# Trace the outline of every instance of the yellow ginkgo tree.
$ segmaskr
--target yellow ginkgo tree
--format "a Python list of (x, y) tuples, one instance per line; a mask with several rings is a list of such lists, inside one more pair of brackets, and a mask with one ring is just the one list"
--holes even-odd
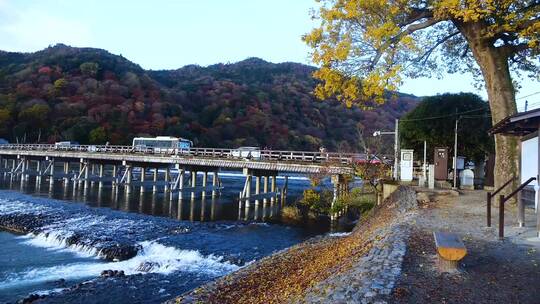
[[(386, 91), (398, 89), (403, 77), (437, 76), (444, 72), (469, 72), (483, 80), (488, 95), (493, 124), (516, 112), (515, 93), (515, 81), (524, 74), (539, 80), (540, 0), (320, 0), (320, 7), (313, 15), (320, 20), (320, 25), (302, 38), (312, 49), (312, 59), (320, 67), (313, 75), (321, 81), (315, 90), (315, 95), (322, 99), (333, 96), (350, 106), (354, 104), (364, 106), (383, 102)], [(518, 145), (515, 139), (497, 135), (495, 139), (496, 145), (496, 158), (495, 179), (496, 185), (500, 185), (517, 171), (517, 161)]]

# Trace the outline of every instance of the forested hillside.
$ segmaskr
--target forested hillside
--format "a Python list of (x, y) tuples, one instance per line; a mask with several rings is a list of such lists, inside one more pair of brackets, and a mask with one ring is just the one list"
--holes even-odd
[(318, 101), (311, 94), (316, 82), (311, 76), (313, 67), (295, 63), (275, 64), (252, 58), (233, 64), (218, 64), (206, 67), (188, 66), (175, 70), (148, 71), (120, 56), (111, 54), (104, 50), (57, 45), (35, 53), (16, 53), (0, 52), (0, 136), (14, 142), (52, 142), (60, 140), (73, 140), (85, 143), (129, 144), (134, 136), (149, 135), (169, 135), (191, 138), (197, 146), (218, 147), (233, 147), (243, 145), (267, 147), (275, 149), (296, 149), (315, 150), (324, 145), (329, 150), (355, 151), (360, 149), (359, 136), (362, 132), (368, 136), (376, 129), (390, 129), (394, 120), (417, 105), (417, 97), (399, 94), (384, 105), (366, 112), (357, 108), (348, 109), (334, 101)]

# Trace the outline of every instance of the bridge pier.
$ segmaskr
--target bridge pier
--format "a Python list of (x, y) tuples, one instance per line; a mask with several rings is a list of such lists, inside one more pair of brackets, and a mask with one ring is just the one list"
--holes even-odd
[(249, 216), (250, 202), (251, 190), (252, 180), (252, 176), (253, 175), (249, 174), (246, 176), (245, 195), (246, 198), (245, 203), (245, 220), (248, 220)]
[[(267, 176), (263, 176), (263, 193), (268, 193), (269, 183), (269, 177)], [(266, 219), (267, 210), (268, 204), (268, 198), (265, 196), (263, 199), (263, 220)]]
[(118, 166), (115, 164), (114, 163), (112, 170), (112, 187), (116, 187), (118, 182)]
[[(333, 210), (339, 198), (343, 196), (343, 194), (347, 192), (348, 190), (348, 186), (346, 181), (344, 175), (340, 174), (335, 174), (337, 175), (332, 175), (333, 193), (333, 199), (331, 205), (331, 209)], [(342, 215), (342, 211), (341, 210), (337, 212), (331, 212), (331, 222), (334, 222), (338, 217)]]
[(191, 199), (194, 200), (196, 194), (194, 188), (196, 187), (197, 177), (197, 171), (195, 169), (191, 168), (190, 170), (191, 176), (191, 186), (193, 189), (191, 191)]
[(64, 182), (66, 185), (69, 181), (69, 161), (65, 161), (63, 167), (64, 178)]
[(54, 173), (55, 173), (54, 169), (55, 165), (55, 161), (54, 159), (50, 159), (49, 161), (50, 171), (50, 176), (49, 183), (51, 184), (51, 188), (52, 188), (52, 184), (54, 184)]
[(183, 168), (179, 170), (178, 185), (179, 190), (179, 194), (180, 198), (182, 196), (182, 192), (184, 184), (184, 179), (185, 171)]
[(218, 182), (218, 173), (217, 171), (213, 171), (212, 182), (212, 187), (213, 185), (212, 192), (212, 198), (215, 198), (217, 193), (216, 189)]
[(125, 186), (125, 190), (127, 194), (131, 193), (132, 183), (132, 167), (130, 164), (126, 164), (125, 167), (125, 181), (126, 179)]
[(158, 172), (158, 168), (154, 168), (153, 173), (153, 185), (152, 190), (153, 188), (153, 193), (156, 193), (157, 191), (157, 186)]
[(23, 157), (20, 162), (21, 166), (21, 180), (25, 181), (25, 175), (27, 163), (25, 158)]
[(140, 170), (141, 170), (140, 177), (141, 184), (140, 188), (141, 196), (145, 191), (145, 183), (146, 167), (141, 167)]
[(37, 177), (40, 177), (42, 173), (41, 170), (41, 160), (38, 160), (36, 165)]
[(208, 173), (207, 171), (203, 171), (203, 176), (202, 185), (203, 189), (201, 194), (203, 199), (206, 197), (206, 189), (208, 177)]
[[(90, 165), (90, 172), (92, 173), (89, 175), (93, 178), (95, 175), (95, 165), (96, 164), (92, 163)], [(93, 187), (95, 182), (94, 181), (92, 178), (90, 182), (92, 188)]]
[(271, 208), (273, 209), (275, 204), (277, 194), (275, 194), (276, 190), (276, 175), (272, 175), (271, 178), (271, 192), (273, 193), (271, 197), (270, 204), (271, 204)]
[(169, 191), (170, 183), (170, 169), (168, 166), (165, 170), (164, 180), (165, 180), (164, 192), (168, 192)]
[(206, 209), (206, 199), (204, 195), (201, 199), (201, 209), (200, 220), (201, 222), (205, 221)]
[[(260, 194), (260, 190), (261, 176), (256, 176), (255, 179), (255, 195), (259, 196), (258, 195)], [(257, 206), (259, 205), (259, 201), (258, 196), (255, 200), (255, 205)]]
[(103, 187), (104, 168), (104, 164), (102, 163), (100, 163), (98, 169), (98, 175), (99, 179), (98, 186), (100, 189)]

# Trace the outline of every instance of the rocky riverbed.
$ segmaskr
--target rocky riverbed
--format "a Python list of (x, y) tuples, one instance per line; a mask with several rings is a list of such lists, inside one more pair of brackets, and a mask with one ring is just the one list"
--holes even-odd
[(18, 233), (9, 235), (10, 253), (5, 247), (0, 255), (0, 302), (14, 302), (21, 298), (46, 303), (98, 303), (109, 302), (122, 303), (131, 302), (158, 303), (240, 268), (273, 252), (291, 246), (312, 236), (303, 229), (272, 224), (251, 222), (191, 222), (93, 207), (84, 204), (31, 196), (14, 191), (0, 190), (0, 229)]

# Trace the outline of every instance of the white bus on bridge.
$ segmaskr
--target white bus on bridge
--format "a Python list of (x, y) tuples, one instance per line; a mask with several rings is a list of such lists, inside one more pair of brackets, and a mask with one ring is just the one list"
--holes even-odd
[(137, 137), (133, 139), (133, 149), (141, 151), (145, 151), (149, 150), (153, 152), (164, 153), (176, 153), (174, 152), (183, 153), (188, 153), (193, 145), (192, 141), (187, 139), (167, 136), (159, 136), (157, 137)]

